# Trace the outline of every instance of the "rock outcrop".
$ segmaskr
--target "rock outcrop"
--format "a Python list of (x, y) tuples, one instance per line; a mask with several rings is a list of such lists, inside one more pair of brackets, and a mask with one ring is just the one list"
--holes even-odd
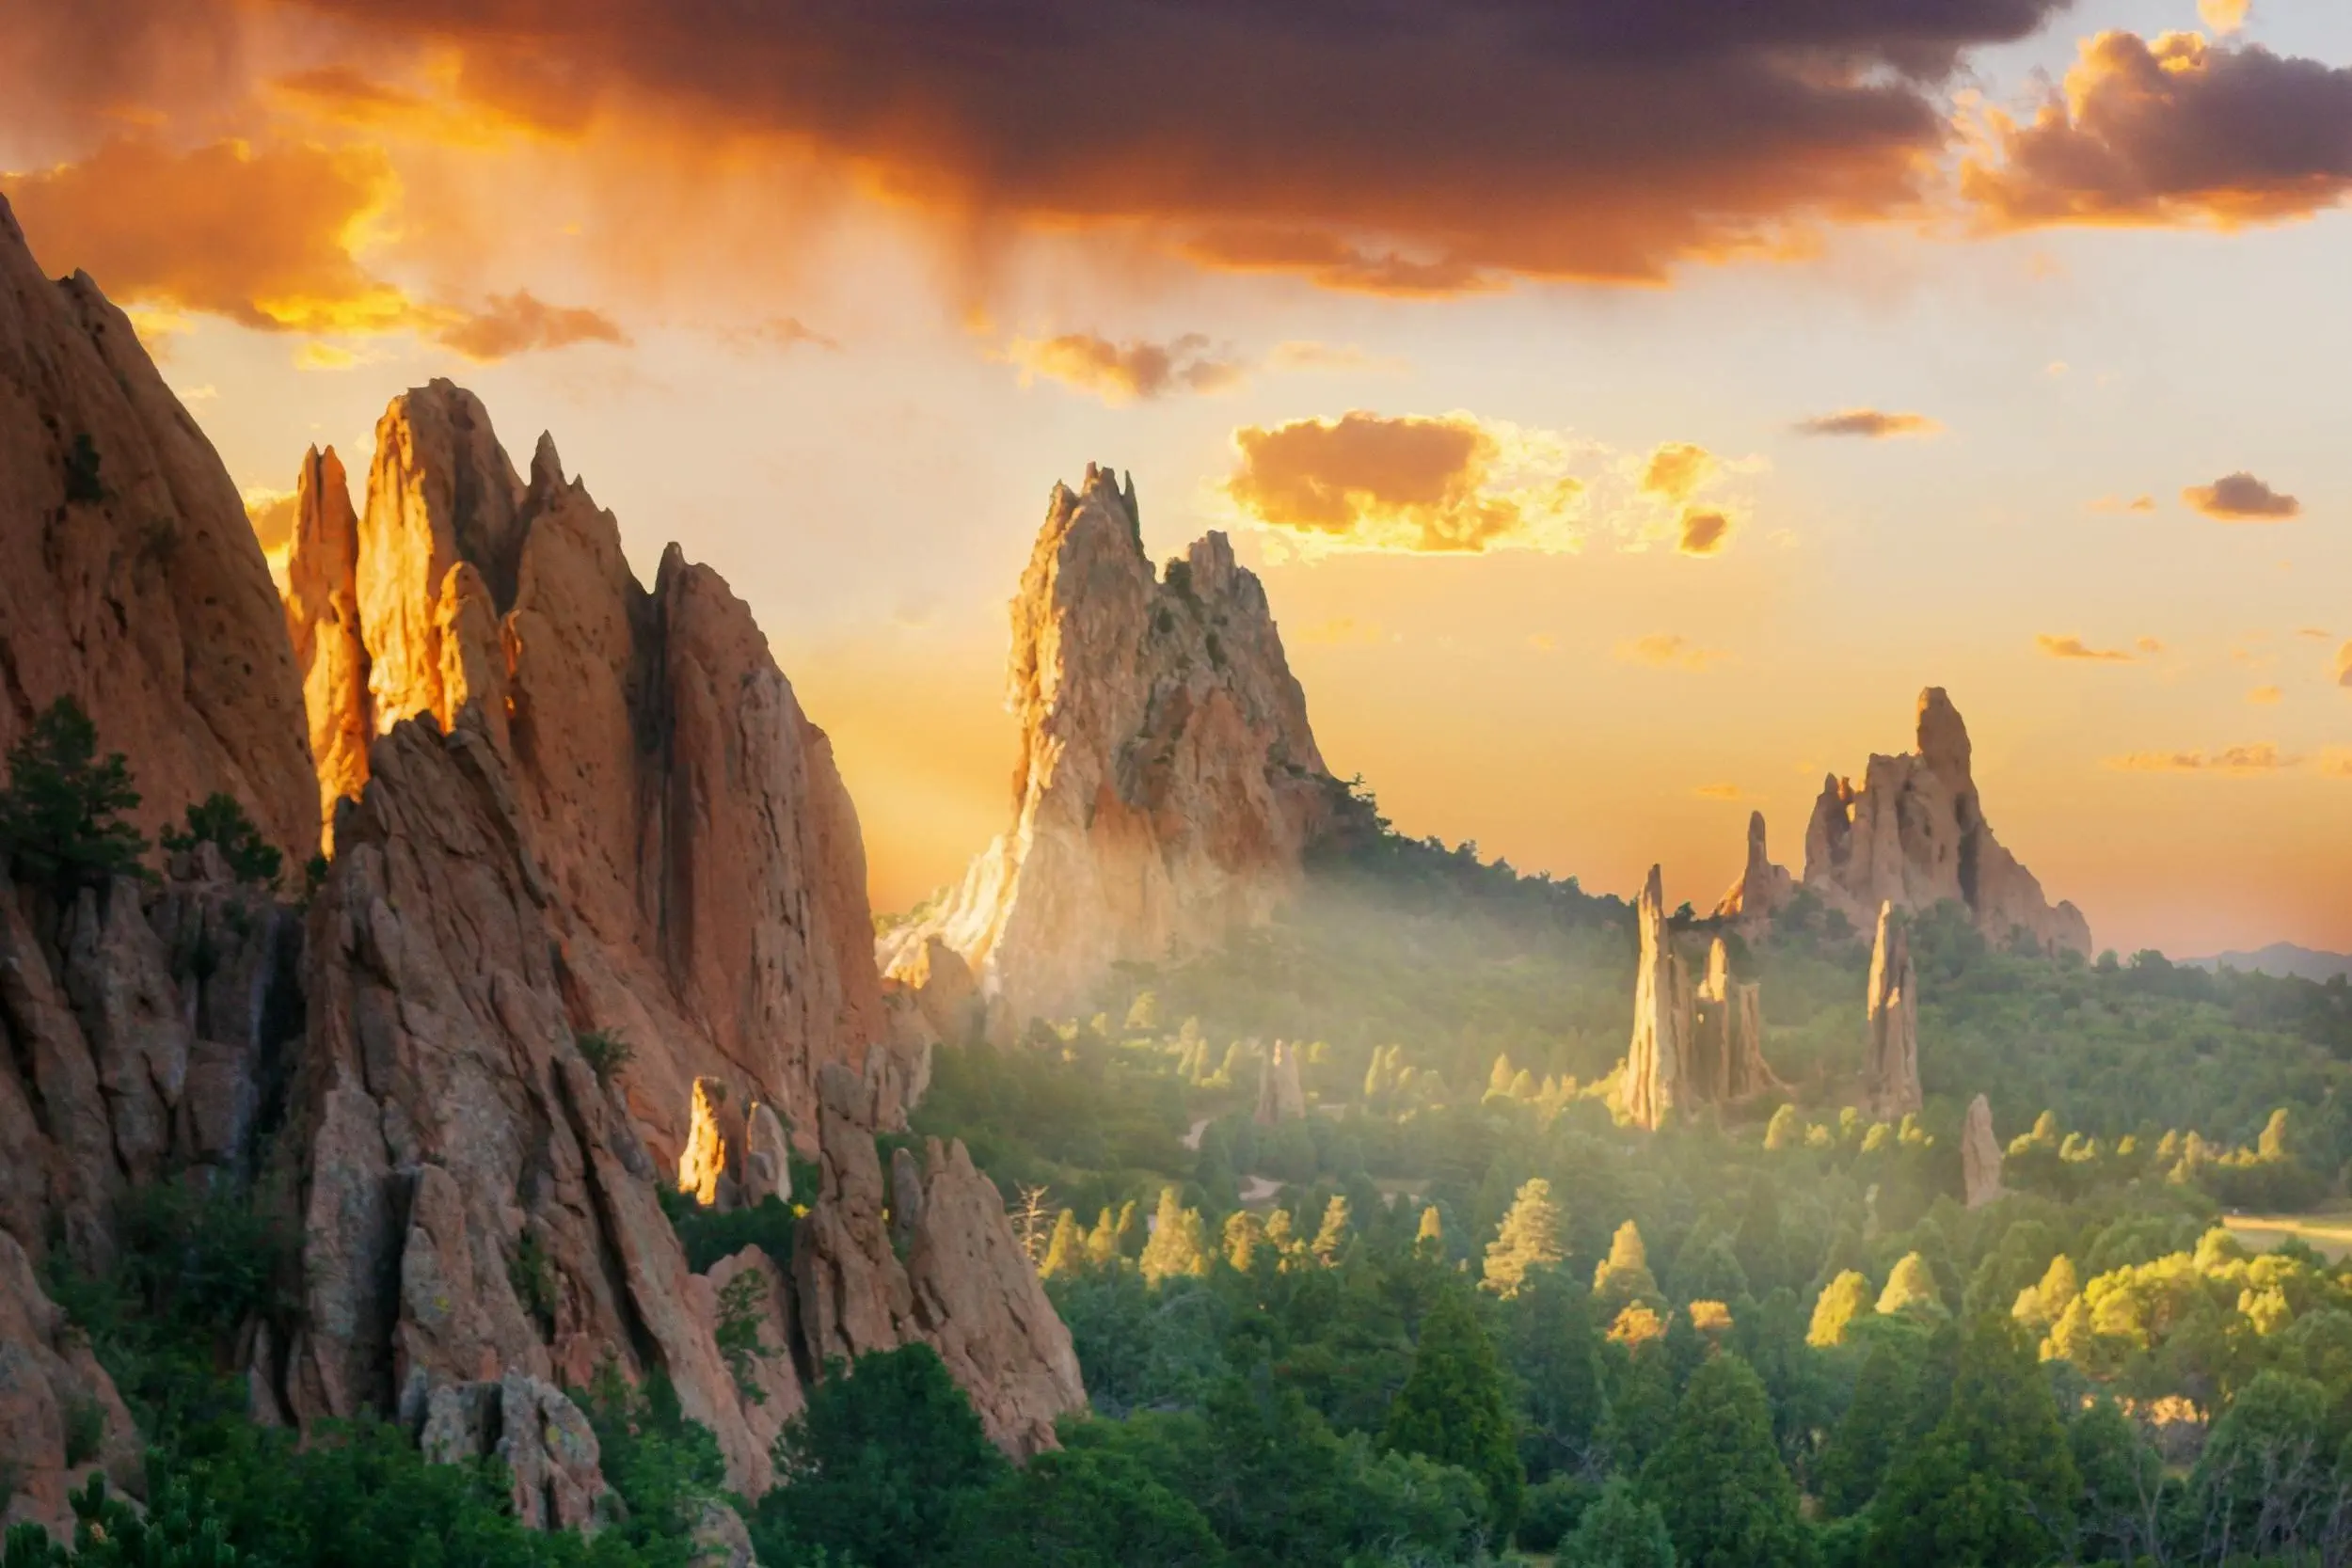
[(2003, 1150), (1994, 1135), (1988, 1099), (1980, 1093), (1972, 1100), (1966, 1111), (1961, 1144), (1965, 1206), (1971, 1210), (1985, 1206), (2006, 1195), (2002, 1182)]
[(1696, 1100), (1722, 1104), (1736, 1104), (1788, 1086), (1772, 1070), (1763, 1053), (1760, 983), (1738, 981), (1731, 976), (1728, 944), (1718, 935), (1711, 944), (1707, 974), (1695, 990), (1692, 1085)]
[(1755, 930), (1768, 926), (1772, 916), (1788, 906), (1794, 895), (1795, 883), (1788, 870), (1772, 862), (1767, 849), (1765, 818), (1760, 811), (1755, 811), (1748, 821), (1745, 863), (1740, 879), (1732, 885), (1713, 911), (1716, 917), (1732, 921), (1742, 929)]
[(1971, 746), (1963, 721), (1942, 688), (1930, 688), (1919, 697), (1916, 753), (1870, 757), (1860, 787), (1834, 775), (1826, 779), (1808, 828), (1804, 885), (1860, 928), (1883, 903), (1915, 913), (1949, 899), (1964, 905), (1979, 929), (1996, 942), (2008, 942), (2020, 931), (2046, 950), (2090, 954), (2092, 938), (2083, 915), (2072, 903), (2048, 904), (2038, 879), (1999, 843), (1986, 821), (1972, 773)]
[(1013, 607), (1009, 704), (1021, 724), (1011, 825), (977, 858), (937, 916), (888, 935), (880, 948), (888, 974), (909, 977), (933, 937), (962, 955), (1005, 1031), (1027, 1017), (1077, 1010), (1118, 961), (1159, 962), (1214, 944), (1237, 927), (1263, 921), (1297, 888), (1304, 848), (1347, 810), (1344, 789), (1327, 772), (1259, 578), (1236, 563), (1226, 536), (1211, 531), (1156, 576), (1143, 550), (1135, 494), (1092, 466), (1077, 492), (1057, 485)]
[(304, 663), (310, 725), (326, 791), (346, 797), (365, 784), (369, 765), (351, 738), (382, 735), (402, 719), (427, 714), (450, 733), (468, 705), (511, 778), (523, 832), (546, 873), (566, 996), (578, 1025), (623, 1039), (634, 1053), (624, 1075), (630, 1111), (665, 1164), (684, 1151), (697, 1077), (724, 1081), (743, 1102), (770, 1102), (803, 1138), (814, 1125), (815, 1072), (826, 1061), (858, 1062), (891, 1037), (872, 956), (859, 827), (823, 733), (806, 720), (748, 610), (714, 574), (668, 550), (650, 594), (630, 574), (616, 526), (541, 437), (526, 481), (516, 474), (479, 400), (443, 380), (395, 398), (378, 425), (365, 503), (354, 518), (332, 451), (305, 459), (300, 519), (288, 571), (287, 622)]
[(1866, 1016), (1867, 1035), (1862, 1088), (1870, 1114), (1890, 1120), (1922, 1108), (1918, 1063), (1918, 1006), (1916, 975), (1908, 944), (1907, 924), (1891, 901), (1881, 906), (1869, 972)]
[(10, 1478), (7, 1496), (0, 1497), (0, 1525), (37, 1522), (63, 1536), (71, 1533), (67, 1494), (81, 1487), (92, 1472), (104, 1472), (111, 1485), (135, 1496), (143, 1495), (142, 1442), (107, 1372), (40, 1287), (29, 1256), (12, 1234), (0, 1229), (0, 1474)]
[(793, 1262), (803, 1343), (811, 1368), (920, 1340), (932, 1345), (972, 1401), (991, 1439), (1016, 1456), (1052, 1447), (1055, 1419), (1086, 1407), (1086, 1397), (1071, 1339), (1014, 1236), (996, 1187), (974, 1167), (962, 1144), (928, 1140), (919, 1187), (911, 1186), (913, 1158), (893, 1169), (900, 1212), (912, 1211), (903, 1263), (891, 1241), (892, 1199), (874, 1144), (864, 1085), (836, 1064), (820, 1077), (820, 1185), (816, 1200), (795, 1232)]
[(40, 271), (5, 200), (0, 200), (0, 750), (15, 742), (40, 709), (71, 696), (96, 721), (103, 748), (126, 753), (142, 800), (135, 817), (151, 835), (216, 791), (236, 797), (269, 840), (300, 865), (316, 847), (320, 816), (305, 736), (300, 687), (265, 563), (235, 487), (210, 443), (156, 373), (127, 320), (84, 274), (54, 283)]
[(1622, 1096), (1625, 1110), (1633, 1124), (1655, 1131), (1689, 1106), (1693, 1097), (1692, 1080), (1694, 1000), (1687, 967), (1675, 946), (1664, 910), (1661, 868), (1652, 866), (1635, 906), (1641, 948), (1636, 975), (1633, 1030), (1627, 1060)]
[(1272, 1127), (1283, 1121), (1302, 1118), (1307, 1113), (1299, 1070), (1298, 1047), (1287, 1041), (1277, 1040), (1262, 1060), (1259, 1091), (1253, 1118), (1258, 1126)]

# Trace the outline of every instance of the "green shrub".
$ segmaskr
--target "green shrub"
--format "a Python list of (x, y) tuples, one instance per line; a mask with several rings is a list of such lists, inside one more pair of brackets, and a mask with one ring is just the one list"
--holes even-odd
[[(789, 1270), (797, 1217), (786, 1202), (771, 1196), (754, 1206), (724, 1212), (698, 1204), (692, 1196), (664, 1184), (657, 1186), (657, 1196), (686, 1252), (690, 1270), (706, 1274), (713, 1264), (749, 1245), (757, 1245), (782, 1269)], [(802, 1176), (796, 1168), (796, 1188)]]
[(68, 1468), (75, 1467), (98, 1456), (105, 1438), (106, 1423), (104, 1407), (94, 1397), (80, 1396), (68, 1399), (62, 1412), (65, 1463)]
[(203, 801), (187, 807), (184, 831), (167, 830), (160, 837), (165, 850), (186, 853), (206, 841), (215, 845), (237, 879), (267, 885), (275, 882), (282, 867), (282, 853), (265, 840), (235, 797), (217, 791)]
[(8, 753), (8, 783), (0, 791), (0, 847), (15, 875), (49, 889), (63, 898), (119, 875), (147, 875), (139, 862), (149, 847), (143, 834), (123, 817), (140, 804), (123, 752), (99, 757), (96, 726), (72, 697), (61, 697), (44, 710)]
[(69, 503), (95, 504), (104, 499), (105, 493), (101, 478), (101, 457), (92, 436), (86, 432), (78, 432), (74, 436), (64, 461), (65, 497)]
[(575, 1044), (600, 1084), (609, 1084), (614, 1076), (633, 1060), (634, 1052), (625, 1039), (610, 1031), (592, 1030), (579, 1036)]
[(518, 1241), (514, 1256), (508, 1261), (509, 1281), (519, 1302), (529, 1311), (543, 1333), (552, 1333), (557, 1305), (557, 1288), (553, 1265), (536, 1231), (526, 1228)]
[(756, 1381), (757, 1363), (777, 1353), (760, 1339), (768, 1289), (767, 1276), (755, 1270), (746, 1270), (731, 1280), (719, 1293), (715, 1343), (728, 1366), (739, 1393), (754, 1404), (765, 1404), (767, 1396)]

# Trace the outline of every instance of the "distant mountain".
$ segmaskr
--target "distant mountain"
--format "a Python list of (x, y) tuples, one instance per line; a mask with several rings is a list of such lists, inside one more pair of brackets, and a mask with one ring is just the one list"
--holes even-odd
[(2250, 952), (2232, 952), (2183, 960), (2185, 964), (2214, 971), (2225, 966), (2243, 972), (2257, 972), (2279, 977), (2301, 977), (2323, 983), (2338, 975), (2352, 975), (2352, 955), (2319, 951), (2286, 942), (2276, 942)]

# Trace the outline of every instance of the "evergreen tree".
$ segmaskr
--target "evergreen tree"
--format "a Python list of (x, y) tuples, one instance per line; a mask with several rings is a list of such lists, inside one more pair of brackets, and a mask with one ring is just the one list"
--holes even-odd
[(1795, 1147), (1802, 1143), (1804, 1132), (1803, 1121), (1794, 1104), (1785, 1102), (1776, 1108), (1768, 1123), (1763, 1145), (1767, 1150), (1777, 1151)]
[(148, 841), (126, 817), (141, 803), (123, 752), (99, 757), (97, 727), (73, 699), (61, 696), (36, 718), (31, 727), (8, 752), (8, 779), (0, 792), (0, 850), (16, 879), (49, 888), (63, 899), (119, 875), (138, 873)]
[(1635, 1472), (1665, 1444), (1677, 1414), (1677, 1391), (1665, 1348), (1654, 1338), (1643, 1345), (1609, 1344), (1605, 1353), (1606, 1414), (1602, 1430), (1604, 1446), (1619, 1468)]
[(1575, 1528), (1562, 1544), (1555, 1560), (1559, 1568), (1676, 1568), (1677, 1559), (1672, 1538), (1656, 1505), (1643, 1499), (1624, 1478), (1613, 1478), (1583, 1513)]
[[(1961, 1334), (1957, 1372), (1944, 1414), (1932, 1430), (1908, 1446), (1890, 1469), (1873, 1507), (1866, 1560), (1870, 1568), (1994, 1568), (2049, 1561), (2070, 1544), (2077, 1480), (2047, 1381), (2030, 1351), (2007, 1317), (1982, 1313)], [(1932, 1354), (1922, 1389), (1937, 1375)]]
[(1350, 1211), (1345, 1196), (1334, 1195), (1327, 1203), (1319, 1227), (1311, 1246), (1311, 1255), (1327, 1267), (1336, 1264), (1347, 1247), (1350, 1237)]
[(1592, 1321), (1589, 1298), (1580, 1285), (1554, 1268), (1530, 1273), (1509, 1304), (1506, 1353), (1521, 1386), (1530, 1473), (1581, 1469), (1605, 1418), (1600, 1336)]
[(1632, 1302), (1656, 1303), (1663, 1299), (1648, 1265), (1645, 1243), (1636, 1223), (1629, 1218), (1615, 1230), (1608, 1258), (1596, 1269), (1593, 1292), (1597, 1302), (1611, 1317)]
[(2045, 1335), (2080, 1294), (2078, 1273), (2073, 1259), (2062, 1252), (2053, 1259), (2038, 1283), (2020, 1291), (2011, 1309), (2011, 1315), (2022, 1326), (2038, 1335)]
[(1112, 1210), (1106, 1207), (1101, 1210), (1096, 1223), (1087, 1238), (1085, 1250), (1088, 1266), (1105, 1269), (1113, 1266), (1119, 1259), (1119, 1235)]
[(1065, 1207), (1058, 1214), (1040, 1271), (1041, 1277), (1048, 1279), (1067, 1277), (1087, 1266), (1087, 1239), (1079, 1227), (1074, 1212)]
[(1237, 1272), (1246, 1274), (1250, 1271), (1257, 1255), (1265, 1245), (1266, 1235), (1264, 1224), (1255, 1212), (1248, 1210), (1235, 1210), (1226, 1220), (1222, 1231), (1224, 1256), (1229, 1265)]
[(1459, 1289), (1447, 1289), (1423, 1321), (1408, 1376), (1390, 1409), (1383, 1445), (1393, 1451), (1421, 1454), (1469, 1471), (1485, 1489), (1492, 1526), (1499, 1537), (1508, 1538), (1519, 1510), (1525, 1478), (1504, 1397), (1502, 1370), (1469, 1296)]
[(1146, 1237), (1146, 1227), (1137, 1204), (1132, 1199), (1123, 1203), (1120, 1210), (1114, 1232), (1116, 1255), (1120, 1259), (1133, 1259), (1138, 1257)]
[(1504, 1096), (1508, 1094), (1516, 1073), (1508, 1053), (1497, 1055), (1490, 1071), (1487, 1088), (1488, 1095)]
[(1483, 1287), (1508, 1299), (1518, 1293), (1531, 1270), (1549, 1270), (1562, 1261), (1565, 1255), (1561, 1207), (1552, 1199), (1550, 1183), (1540, 1177), (1523, 1182), (1492, 1243), (1486, 1250)]
[(1873, 1295), (1867, 1276), (1850, 1269), (1832, 1279), (1817, 1301), (1806, 1338), (1808, 1344), (1816, 1348), (1831, 1348), (1844, 1343), (1853, 1322), (1872, 1307)]
[(1433, 1204), (1424, 1206), (1421, 1214), (1414, 1247), (1415, 1255), (1426, 1260), (1441, 1261), (1446, 1254), (1442, 1220), (1439, 1210)]
[(1153, 1285), (1173, 1276), (1206, 1275), (1210, 1261), (1204, 1225), (1199, 1211), (1182, 1207), (1180, 1189), (1170, 1184), (1163, 1189), (1152, 1229), (1139, 1259), (1139, 1271), (1146, 1281)]
[(1782, 1219), (1777, 1184), (1769, 1174), (1761, 1174), (1752, 1180), (1732, 1245), (1748, 1289), (1760, 1298), (1784, 1285), (1795, 1286)]
[(1643, 1466), (1641, 1493), (1659, 1508), (1676, 1549), (1677, 1560), (1690, 1568), (1807, 1568), (1813, 1560), (1811, 1536), (1799, 1513), (1798, 1492), (1777, 1454), (1763, 1385), (1752, 1370), (1734, 1354), (1713, 1355), (1691, 1379), (1665, 1445)]
[(1933, 1272), (1921, 1253), (1914, 1250), (1898, 1261), (1876, 1303), (1876, 1310), (1882, 1317), (1908, 1313), (1943, 1312), (1945, 1307)]
[(1909, 1412), (1910, 1369), (1891, 1339), (1881, 1338), (1869, 1348), (1855, 1386), (1854, 1395), (1820, 1459), (1817, 1488), (1824, 1511), (1833, 1518), (1858, 1513), (1877, 1491), (1894, 1452), (1905, 1436)]

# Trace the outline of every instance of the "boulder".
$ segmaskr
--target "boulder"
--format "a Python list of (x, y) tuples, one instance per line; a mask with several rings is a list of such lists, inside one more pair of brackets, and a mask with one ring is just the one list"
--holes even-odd
[(1883, 904), (1915, 913), (1949, 899), (1966, 907), (1976, 927), (1997, 943), (2023, 936), (2048, 951), (2069, 950), (2090, 956), (2092, 939), (2086, 919), (2072, 903), (2048, 904), (2040, 883), (1993, 834), (1973, 779), (1971, 744), (1962, 718), (1942, 688), (1929, 688), (1919, 696), (1916, 753), (1870, 757), (1860, 787), (1834, 774), (1826, 779), (1808, 828), (1804, 885), (1861, 928)]

